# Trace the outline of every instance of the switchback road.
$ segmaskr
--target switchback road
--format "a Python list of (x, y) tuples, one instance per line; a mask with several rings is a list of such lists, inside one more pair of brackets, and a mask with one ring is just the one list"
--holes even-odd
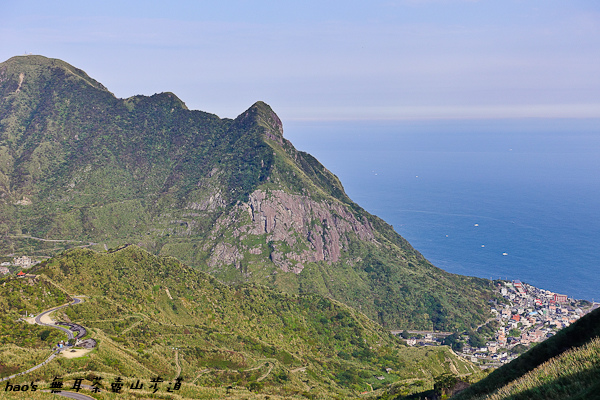
[[(73, 303), (70, 303), (44, 311), (35, 317), (35, 322), (40, 325), (47, 326), (52, 328), (59, 329), (64, 332), (68, 335), (68, 339), (73, 339), (74, 337), (73, 333), (69, 330), (65, 328), (52, 324), (45, 323), (41, 321), (42, 317), (43, 317), (54, 311), (61, 309), (68, 306), (78, 304), (83, 302), (83, 300), (79, 298), (74, 297)], [(52, 360), (57, 356), (61, 349), (57, 349), (43, 362), (25, 371), (0, 379), (0, 383), (1, 382), (15, 378), (29, 373), (45, 365)]]

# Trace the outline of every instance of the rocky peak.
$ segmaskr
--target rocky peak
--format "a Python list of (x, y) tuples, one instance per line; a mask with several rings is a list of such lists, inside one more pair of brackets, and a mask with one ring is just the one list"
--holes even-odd
[(283, 125), (280, 119), (270, 106), (262, 101), (258, 101), (247, 110), (239, 116), (237, 117), (235, 121), (246, 128), (252, 128), (252, 125), (257, 125), (263, 129), (263, 132), (267, 139), (275, 141), (283, 145)]

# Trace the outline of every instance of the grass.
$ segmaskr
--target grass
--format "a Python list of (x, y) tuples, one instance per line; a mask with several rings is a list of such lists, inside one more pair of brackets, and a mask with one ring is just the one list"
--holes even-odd
[(597, 386), (600, 378), (600, 338), (594, 338), (587, 344), (579, 348), (572, 349), (544, 363), (532, 371), (502, 387), (489, 395), (473, 398), (480, 400), (528, 399), (535, 400), (557, 400), (578, 398)]
[[(133, 245), (110, 253), (96, 253), (90, 250), (74, 250), (39, 265), (36, 271), (69, 292), (85, 295), (85, 302), (63, 309), (69, 319), (86, 327), (90, 336), (98, 341), (98, 348), (82, 357), (70, 359), (59, 358), (24, 378), (48, 382), (54, 376), (70, 378), (83, 371), (104, 376), (149, 380), (157, 375), (172, 381), (178, 374), (202, 396), (232, 388), (242, 398), (261, 398), (254, 395), (293, 398), (352, 398), (371, 388), (382, 390), (397, 381), (415, 378), (431, 383), (436, 374), (456, 368), (467, 371), (469, 367), (454, 357), (447, 348), (427, 349), (406, 348), (401, 342), (360, 313), (334, 300), (312, 295), (290, 295), (257, 285), (227, 286), (170, 258), (158, 258)], [(384, 382), (375, 378), (385, 375)]]

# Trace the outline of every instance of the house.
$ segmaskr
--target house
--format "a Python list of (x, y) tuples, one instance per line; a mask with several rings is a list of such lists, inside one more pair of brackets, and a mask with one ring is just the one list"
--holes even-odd
[(529, 334), (530, 340), (534, 342), (538, 342), (543, 340), (544, 336), (545, 336), (543, 331), (539, 330), (534, 330), (536, 331), (530, 331)]
[(505, 345), (507, 341), (506, 337), (504, 333), (497, 335), (497, 340), (499, 344)]
[(567, 295), (554, 294), (554, 301), (558, 303), (566, 303), (568, 302)]
[(10, 272), (8, 268), (3, 266), (1, 267), (0, 268), (0, 274), (6, 275), (7, 274)]
[(26, 275), (23, 271), (19, 271), (21, 272), (17, 273), (17, 277), (25, 277)]
[(32, 266), (33, 262), (31, 258), (27, 256), (21, 256), (23, 257), (15, 258), (13, 260), (14, 265), (20, 266), (23, 268), (28, 268)]

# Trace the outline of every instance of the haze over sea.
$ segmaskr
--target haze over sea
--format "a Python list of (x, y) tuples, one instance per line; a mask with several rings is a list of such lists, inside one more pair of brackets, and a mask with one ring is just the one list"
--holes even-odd
[(600, 120), (556, 120), (524, 119), (520, 120), (390, 121), (337, 121), (319, 122), (295, 121), (284, 123), (285, 135), (299, 149), (311, 153), (340, 178), (349, 196), (364, 208), (388, 222), (433, 264), (450, 272), (487, 278), (519, 279), (535, 286), (582, 299), (600, 300), (600, 162)]

